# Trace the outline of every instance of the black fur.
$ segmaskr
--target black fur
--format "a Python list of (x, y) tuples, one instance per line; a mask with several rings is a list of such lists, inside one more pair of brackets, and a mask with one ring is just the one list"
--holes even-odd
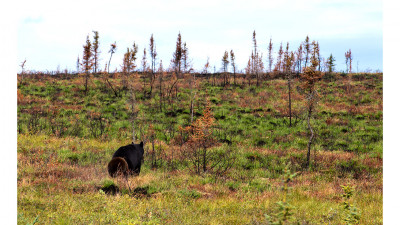
[(133, 143), (126, 146), (123, 146), (118, 149), (113, 155), (112, 159), (119, 157), (123, 158), (127, 163), (128, 165), (128, 170), (127, 172), (131, 174), (139, 175), (142, 161), (143, 161), (144, 148), (143, 147), (143, 142), (139, 143), (141, 144), (135, 144)]

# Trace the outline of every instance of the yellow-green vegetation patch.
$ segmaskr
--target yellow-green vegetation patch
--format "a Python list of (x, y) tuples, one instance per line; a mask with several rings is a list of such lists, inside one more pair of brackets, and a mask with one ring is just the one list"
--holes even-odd
[[(321, 95), (312, 120), (315, 133), (309, 167), (305, 166), (310, 134), (306, 120), (305, 101), (295, 88), (301, 84), (301, 80), (293, 78), (292, 126), (289, 126), (287, 102), (287, 81), (280, 79), (264, 80), (261, 85), (248, 84), (245, 77), (235, 85), (221, 86), (205, 77), (196, 78), (195, 97), (186, 79), (180, 79), (174, 84), (172, 80), (164, 80), (164, 91), (176, 84), (177, 89), (160, 95), (157, 80), (151, 95), (149, 85), (143, 86), (143, 78), (137, 75), (134, 81), (137, 111), (135, 121), (131, 117), (130, 93), (123, 87), (121, 77), (107, 77), (117, 94), (109, 88), (103, 77), (94, 77), (86, 96), (81, 78), (64, 79), (47, 77), (43, 80), (27, 78), (25, 85), (19, 85), (17, 169), (18, 199), (18, 224), (266, 224), (270, 223), (331, 224), (382, 224), (382, 115), (382, 74), (370, 76), (331, 74), (329, 78), (323, 78), (317, 85)], [(135, 128), (136, 140), (145, 140), (144, 160), (139, 176), (110, 178), (107, 171), (107, 165), (117, 148), (132, 143), (132, 120)], [(193, 123), (190, 107), (194, 99)]]

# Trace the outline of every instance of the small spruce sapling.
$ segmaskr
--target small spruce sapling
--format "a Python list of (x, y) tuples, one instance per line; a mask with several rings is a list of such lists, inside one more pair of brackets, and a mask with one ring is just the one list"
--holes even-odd
[(289, 194), (289, 190), (291, 189), (288, 185), (290, 181), (294, 181), (293, 180), (297, 175), (297, 173), (291, 173), (290, 168), (291, 163), (289, 162), (285, 167), (283, 177), (283, 188), (282, 186), (283, 194), (283, 200), (281, 201), (276, 202), (276, 204), (275, 213), (271, 214), (272, 215), (264, 214), (268, 223), (268, 224), (277, 225), (288, 224), (292, 224), (293, 220), (294, 220), (293, 215), (293, 210), (296, 208), (290, 204), (287, 200), (287, 195)]
[(360, 218), (361, 218), (361, 214), (357, 207), (356, 207), (350, 203), (352, 197), (354, 192), (354, 188), (352, 186), (346, 185), (341, 185), (343, 192), (342, 196), (343, 200), (343, 208), (345, 212), (345, 214), (344, 221), (346, 225), (359, 224)]

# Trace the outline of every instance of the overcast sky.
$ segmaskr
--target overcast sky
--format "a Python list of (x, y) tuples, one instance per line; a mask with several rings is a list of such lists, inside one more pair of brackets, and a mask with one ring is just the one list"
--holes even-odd
[(29, 1), (18, 9), (20, 16), (17, 22), (17, 64), (26, 59), (26, 69), (39, 71), (62, 69), (76, 70), (76, 61), (82, 54), (87, 34), (92, 40), (93, 30), (100, 32), (101, 68), (107, 63), (110, 56), (108, 52), (111, 43), (117, 42), (117, 51), (112, 60), (110, 70), (120, 68), (123, 53), (136, 42), (139, 47), (138, 65), (140, 63), (144, 48), (148, 49), (150, 36), (154, 35), (159, 60), (163, 61), (164, 68), (169, 67), (178, 34), (181, 31), (182, 39), (187, 45), (195, 70), (201, 70), (209, 56), (211, 65), (216, 67), (217, 71), (221, 69), (221, 59), (225, 50), (234, 50), (239, 69), (244, 69), (252, 49), (252, 31), (256, 31), (259, 49), (264, 53), (264, 62), (266, 66), (267, 46), (271, 37), (276, 53), (281, 42), (285, 45), (289, 42), (291, 50), (296, 50), (307, 35), (313, 40), (319, 41), (322, 56), (326, 58), (331, 54), (336, 58), (337, 70), (345, 70), (344, 53), (351, 48), (353, 56), (353, 71), (362, 71), (369, 69), (373, 71), (383, 69), (383, 61), (382, 2), (377, 0), (315, 0), (233, 1), (206, 0), (200, 1), (166, 1), (158, 0), (136, 1), (108, 1)]

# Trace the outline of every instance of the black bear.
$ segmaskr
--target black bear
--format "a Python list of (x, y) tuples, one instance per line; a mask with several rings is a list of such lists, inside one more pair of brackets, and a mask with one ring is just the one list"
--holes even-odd
[(126, 176), (129, 174), (139, 175), (144, 152), (143, 145), (143, 141), (139, 144), (135, 144), (133, 143), (126, 146), (121, 147), (113, 154), (112, 159), (108, 164), (108, 172), (111, 177), (114, 177), (118, 175), (118, 172), (122, 172)]

